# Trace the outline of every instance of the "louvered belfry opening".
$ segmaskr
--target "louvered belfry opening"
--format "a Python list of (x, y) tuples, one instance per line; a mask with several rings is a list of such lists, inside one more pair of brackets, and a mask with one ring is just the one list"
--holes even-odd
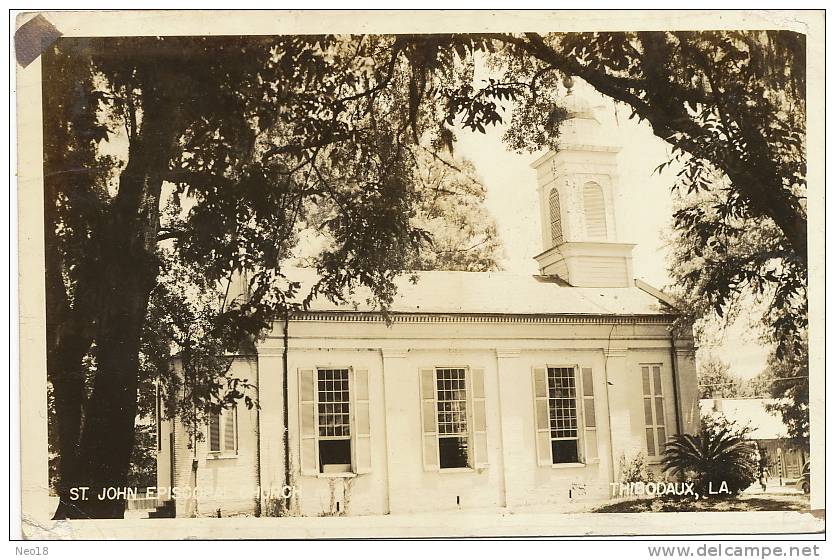
[(549, 207), (551, 230), (551, 238), (553, 246), (561, 244), (564, 240), (562, 224), (559, 193), (556, 188), (555, 188), (550, 191), (549, 198)]
[[(634, 245), (618, 239), (616, 203), (618, 188), (617, 155), (620, 147), (609, 144), (610, 139), (599, 134), (583, 138), (576, 134), (562, 143), (558, 151), (550, 151), (533, 162), (538, 184), (543, 252), (535, 255), (541, 275), (557, 277), (573, 287), (629, 287), (633, 284), (632, 251)], [(576, 117), (572, 120), (582, 120), (592, 133), (599, 124), (594, 119)]]
[(584, 184), (583, 191), (583, 196), (585, 220), (586, 224), (586, 232), (588, 240), (603, 241), (607, 239), (607, 229), (605, 201), (602, 188), (599, 184), (592, 182)]

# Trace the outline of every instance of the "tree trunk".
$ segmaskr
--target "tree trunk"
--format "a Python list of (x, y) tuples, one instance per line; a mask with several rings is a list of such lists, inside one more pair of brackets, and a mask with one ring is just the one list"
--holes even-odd
[(74, 506), (70, 497), (70, 489), (78, 478), (78, 457), (82, 418), (82, 408), (85, 390), (85, 372), (81, 361), (90, 347), (91, 339), (83, 335), (74, 335), (68, 334), (55, 350), (48, 365), (49, 375), (53, 386), (54, 408), (54, 420), (51, 428), (55, 430), (55, 439), (57, 444), (58, 464), (58, 481), (56, 489), (59, 497), (59, 505), (54, 515), (53, 519), (63, 519), (73, 517), (72, 510)]
[[(118, 256), (120, 249), (124, 249), (128, 234), (110, 242), (106, 287), (96, 337), (97, 349), (97, 373), (84, 421), (84, 430), (81, 441), (81, 478), (90, 489), (87, 500), (79, 505), (85, 517), (102, 518), (121, 518), (124, 512), (124, 495), (114, 491), (126, 487), (131, 454), (134, 442), (134, 428), (137, 406), (138, 367), (141, 331), (145, 316), (150, 290), (156, 277), (156, 268), (148, 263), (138, 265), (128, 249)], [(102, 489), (113, 493), (101, 495)]]
[(100, 305), (96, 327), (97, 367), (92, 393), (86, 408), (81, 443), (77, 486), (88, 487), (86, 498), (73, 501), (72, 518), (121, 518), (124, 514), (127, 479), (134, 440), (141, 333), (147, 310), (150, 293), (156, 282), (158, 271), (156, 252), (161, 185), (179, 135), (179, 106), (157, 98), (145, 104), (141, 135), (131, 140), (129, 163), (120, 176), (119, 190), (101, 242)]
[[(47, 344), (47, 380), (52, 383), (53, 399), (53, 408), (49, 424), (51, 451), (56, 453), (58, 462), (56, 491), (59, 497), (59, 504), (53, 519), (63, 519), (72, 516), (73, 505), (70, 496), (70, 489), (77, 479), (79, 446), (85, 394), (85, 370), (83, 359), (91, 347), (93, 336), (93, 318), (86, 314), (92, 307), (89, 300), (90, 289), (76, 294), (76, 299), (71, 306), (61, 271), (64, 267), (55, 232), (56, 222), (57, 185), (55, 184), (56, 170), (55, 165), (46, 168), (52, 173), (46, 173), (44, 219), (45, 251), (46, 324)], [(57, 167), (70, 168), (62, 159)]]

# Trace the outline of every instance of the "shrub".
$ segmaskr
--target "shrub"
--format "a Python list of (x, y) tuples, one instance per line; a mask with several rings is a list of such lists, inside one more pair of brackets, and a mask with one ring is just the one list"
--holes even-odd
[(752, 484), (756, 478), (757, 462), (755, 444), (748, 439), (750, 427), (740, 427), (722, 415), (703, 417), (699, 435), (683, 434), (673, 436), (666, 445), (662, 463), (666, 472), (671, 475), (693, 481), (695, 491), (702, 496), (707, 496), (709, 487), (716, 493), (725, 485), (730, 494), (737, 494)]
[(135, 427), (135, 443), (132, 451), (127, 483), (128, 487), (143, 488), (155, 486), (157, 477), (156, 446), (156, 434), (154, 425), (140, 424)]
[(651, 479), (651, 474), (648, 470), (645, 456), (643, 452), (640, 452), (628, 458), (625, 453), (621, 454), (619, 462), (620, 472), (620, 483), (646, 482)]

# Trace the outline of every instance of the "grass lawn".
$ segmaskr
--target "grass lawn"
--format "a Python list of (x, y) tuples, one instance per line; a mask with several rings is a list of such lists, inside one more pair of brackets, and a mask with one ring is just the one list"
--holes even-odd
[(596, 508), (592, 512), (605, 513), (673, 512), (726, 511), (810, 511), (809, 495), (800, 494), (778, 495), (760, 495), (740, 496), (728, 498), (713, 498), (697, 500), (668, 498), (628, 499)]

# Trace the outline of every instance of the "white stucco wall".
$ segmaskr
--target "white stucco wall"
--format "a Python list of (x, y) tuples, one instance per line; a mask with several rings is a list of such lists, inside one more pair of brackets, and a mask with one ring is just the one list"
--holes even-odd
[[(222, 516), (255, 513), (258, 486), (257, 477), (257, 409), (247, 409), (244, 403), (240, 401), (237, 412), (237, 453), (210, 454), (208, 448), (208, 433), (206, 425), (200, 428), (203, 439), (195, 442), (190, 432), (179, 422), (164, 421), (161, 428), (162, 444), (157, 460), (159, 499), (164, 500), (168, 498), (166, 489), (176, 487), (179, 491), (176, 500), (176, 512), (178, 517), (201, 516), (214, 516), (220, 508)], [(230, 375), (255, 383), (257, 379), (257, 360), (253, 357), (236, 357), (230, 368)], [(174, 447), (173, 482), (171, 478), (172, 466), (169, 451), (172, 438)]]
[[(681, 352), (671, 353), (668, 324), (543, 323), (500, 321), (382, 323), (378, 321), (319, 320), (291, 321), (289, 330), (288, 379), (291, 485), (295, 486), (294, 513), (313, 516), (339, 513), (353, 515), (461, 509), (546, 507), (558, 510), (577, 500), (607, 498), (610, 481), (618, 479), (620, 455), (646, 450), (640, 364), (661, 364), (667, 434), (677, 431), (672, 360), (675, 354), (679, 372), (678, 395), (682, 426), (693, 429), (698, 418), (695, 370), (686, 341), (680, 342)], [(298, 370), (319, 367), (349, 367), (368, 370), (372, 457), (370, 472), (348, 478), (325, 475), (301, 475), (299, 465)], [(442, 366), (484, 369), (489, 467), (484, 469), (449, 472), (424, 470), (422, 455), (419, 370)], [(582, 466), (537, 466), (531, 370), (548, 365), (572, 365), (593, 370), (599, 460)], [(278, 489), (284, 484), (282, 324), (278, 323), (274, 331), (259, 345), (257, 364), (253, 361), (235, 367), (256, 368), (259, 381), (261, 487)], [(239, 456), (233, 459), (205, 460), (198, 463), (198, 485), (212, 491), (226, 485), (254, 485), (256, 460), (255, 413), (239, 415)], [(219, 506), (223, 512), (254, 511), (254, 503), (203, 500), (199, 501), (198, 513), (210, 514)], [(197, 454), (205, 457), (204, 443), (198, 445)]]

